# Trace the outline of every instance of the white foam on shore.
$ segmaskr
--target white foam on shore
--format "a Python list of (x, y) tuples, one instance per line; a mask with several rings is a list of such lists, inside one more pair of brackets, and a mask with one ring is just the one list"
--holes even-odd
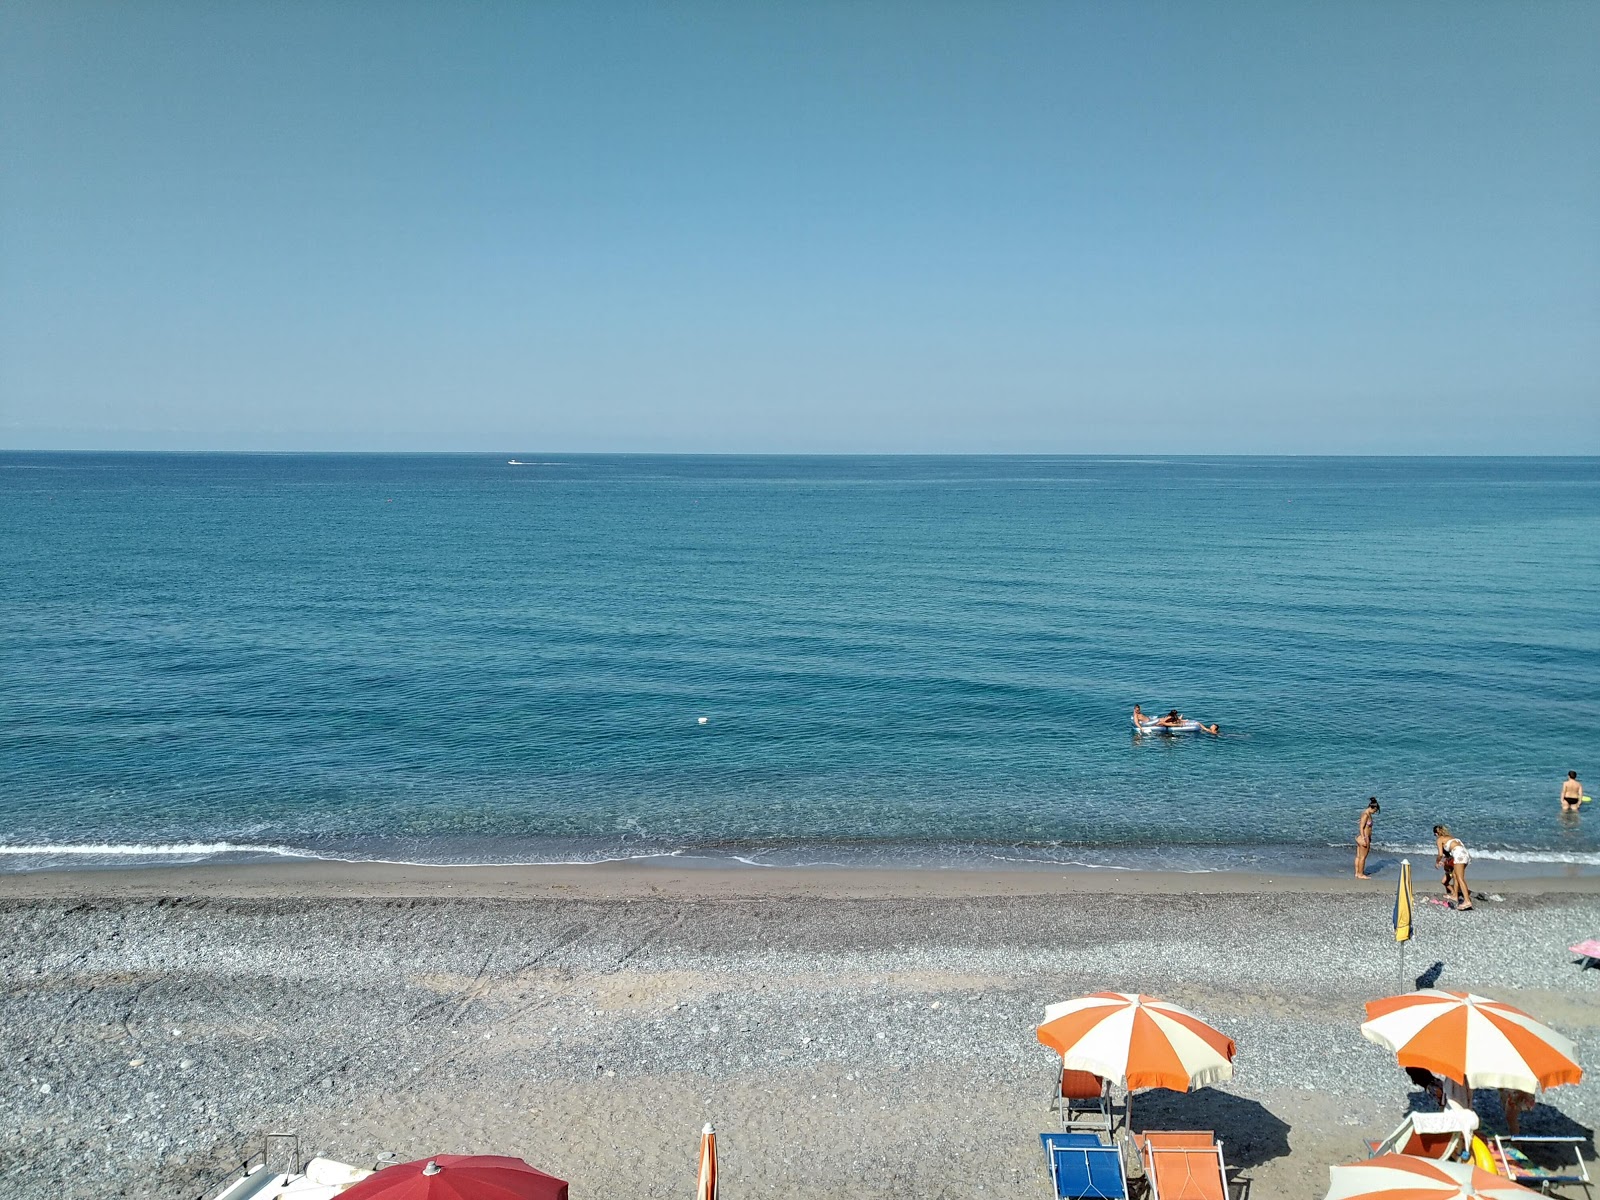
[(53, 843), (20, 845), (0, 844), (0, 856), (49, 859), (65, 857), (145, 860), (171, 858), (200, 859), (223, 855), (256, 855), (332, 863), (443, 869), (600, 865), (656, 859), (706, 858), (710, 861), (736, 861), (752, 867), (769, 867), (773, 865), (736, 855), (715, 858), (680, 849), (654, 851), (589, 858), (549, 858), (494, 860), (430, 860), (386, 858), (373, 855), (345, 855), (319, 852), (287, 846), (223, 842), (204, 843), (133, 844), (129, 843)]
[[(1480, 849), (1468, 846), (1471, 859), (1528, 864), (1600, 865), (1600, 852), (1541, 850), (1516, 850)], [(1387, 854), (1432, 857), (1437, 851), (1433, 845), (1409, 847), (1374, 847)]]
[[(1053, 867), (1072, 867), (1099, 870), (1135, 871), (1142, 869), (1133, 866), (1091, 862), (1086, 860), (1048, 858), (1013, 855), (992, 854), (987, 857), (994, 861), (1023, 863)], [(1198, 868), (1191, 870), (1179, 870), (1179, 873), (1208, 873), (1222, 868)]]
[(0, 845), (0, 855), (10, 856), (47, 857), (74, 856), (120, 858), (189, 857), (239, 853), (301, 858), (319, 858), (315, 853), (284, 846), (224, 842), (205, 843), (129, 844), (120, 843)]
[[(556, 856), (477, 860), (391, 858), (384, 855), (312, 850), (279, 844), (217, 841), (184, 843), (64, 843), (0, 844), (0, 861), (16, 862), (15, 870), (47, 869), (64, 859), (130, 865), (176, 860), (198, 861), (229, 856), (420, 868), (582, 866), (674, 859), (686, 865), (735, 864), (766, 870), (782, 866), (806, 869), (869, 866), (873, 863), (798, 854), (790, 861), (771, 861), (773, 855), (784, 857), (782, 848), (769, 847), (740, 853), (712, 852), (691, 848), (641, 850), (636, 853), (601, 853), (591, 857)], [(1157, 863), (1098, 861), (1095, 851), (1085, 849), (1070, 857), (990, 852), (977, 855), (977, 863), (1014, 864), (1020, 867), (1131, 871), (1154, 869)], [(1600, 852), (1547, 850), (1471, 849), (1474, 860), (1533, 866), (1600, 867)], [(1160, 869), (1183, 874), (1205, 874), (1229, 869), (1270, 873), (1274, 864), (1257, 860), (1246, 863), (1175, 862), (1170, 846), (1160, 857)], [(1426, 862), (1433, 856), (1434, 846), (1390, 847), (1374, 847), (1380, 854)], [(961, 866), (925, 863), (959, 871)]]

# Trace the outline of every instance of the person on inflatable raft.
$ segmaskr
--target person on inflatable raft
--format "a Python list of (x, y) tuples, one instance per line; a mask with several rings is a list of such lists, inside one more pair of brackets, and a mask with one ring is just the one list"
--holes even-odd
[(1142, 708), (1136, 704), (1133, 711), (1133, 720), (1137, 730), (1144, 732), (1205, 732), (1216, 737), (1220, 732), (1219, 725), (1215, 723), (1209, 725), (1184, 717), (1177, 709), (1172, 709), (1164, 717), (1152, 718), (1143, 713)]

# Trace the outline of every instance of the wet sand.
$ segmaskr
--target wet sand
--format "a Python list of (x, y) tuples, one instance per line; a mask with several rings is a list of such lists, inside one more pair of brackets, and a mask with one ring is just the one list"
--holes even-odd
[[(226, 864), (208, 863), (122, 870), (51, 871), (0, 876), (0, 899), (89, 896), (126, 898), (189, 895), (272, 898), (419, 898), (584, 899), (885, 898), (946, 898), (1080, 894), (1221, 894), (1303, 892), (1392, 897), (1396, 882), (1393, 863), (1373, 864), (1374, 878), (1364, 882), (1347, 875), (1158, 871), (1084, 868), (1060, 869), (912, 869), (731, 867), (672, 858), (579, 865), (457, 866), (319, 861)], [(1473, 864), (1472, 886), (1528, 894), (1561, 893), (1600, 895), (1600, 873), (1576, 866), (1543, 868), (1544, 873), (1511, 864)], [(1421, 890), (1432, 880), (1432, 867), (1420, 862), (1414, 868), (1414, 884)]]
[[(1600, 1057), (1600, 971), (1580, 972), (1564, 947), (1600, 931), (1600, 880), (1507, 880), (1471, 915), (1421, 905), (1404, 978), (1387, 923), (1394, 882), (1119, 872), (844, 872), (610, 867), (463, 869), (290, 864), (0, 877), (0, 1053), (10, 1069), (0, 1075), (0, 1190), (10, 1197), (193, 1196), (268, 1130), (296, 1130), (305, 1150), (353, 1161), (464, 1151), (513, 1153), (574, 1182), (574, 1195), (690, 1195), (700, 1123), (719, 1127), (725, 1196), (1046, 1196), (1049, 1187), (1036, 1134), (1053, 1126), (1045, 1105), (1052, 1063), (1031, 1032), (1047, 1002), (1102, 988), (1143, 990), (1188, 1006), (1230, 1034), (1240, 1046), (1235, 1080), (1188, 1096), (1147, 1092), (1136, 1101), (1138, 1126), (1216, 1129), (1254, 1197), (1320, 1197), (1329, 1163), (1350, 1160), (1405, 1112), (1409, 1089), (1387, 1053), (1360, 1038), (1361, 1002), (1430, 977), (1518, 1003), (1574, 1038), (1586, 1065)], [(1600, 1084), (1551, 1091), (1524, 1128), (1589, 1135), (1600, 1116)]]

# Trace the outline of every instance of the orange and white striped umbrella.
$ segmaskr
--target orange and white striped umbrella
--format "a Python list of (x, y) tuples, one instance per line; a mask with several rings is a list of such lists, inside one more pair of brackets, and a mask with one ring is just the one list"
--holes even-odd
[(1457, 1163), (1396, 1154), (1389, 1154), (1357, 1163), (1330, 1167), (1330, 1188), (1324, 1200), (1515, 1200), (1540, 1194), (1470, 1163)]
[(1574, 1045), (1566, 1038), (1515, 1007), (1473, 994), (1426, 989), (1367, 1003), (1367, 1020), (1360, 1028), (1366, 1038), (1395, 1052), (1400, 1066), (1421, 1068), (1471, 1087), (1499, 1087), (1533, 1093), (1542, 1088), (1581, 1081), (1583, 1071), (1573, 1059)]
[(708, 1123), (703, 1126), (702, 1134), (699, 1171), (696, 1200), (717, 1200), (718, 1191), (716, 1138), (712, 1125)]
[(1089, 1071), (1133, 1091), (1153, 1087), (1183, 1091), (1230, 1079), (1236, 1044), (1229, 1038), (1182, 1008), (1141, 994), (1102, 992), (1049, 1006), (1035, 1034), (1040, 1042), (1062, 1054), (1064, 1069)]

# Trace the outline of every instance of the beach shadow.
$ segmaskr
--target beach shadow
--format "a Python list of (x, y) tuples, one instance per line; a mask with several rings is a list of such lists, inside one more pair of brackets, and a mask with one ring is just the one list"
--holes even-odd
[[(1595, 1130), (1575, 1120), (1550, 1103), (1542, 1101), (1521, 1115), (1519, 1133), (1530, 1136), (1578, 1138), (1585, 1158), (1590, 1159), (1596, 1157)], [(1479, 1119), (1480, 1129), (1485, 1137), (1507, 1131), (1498, 1089), (1480, 1088), (1474, 1091), (1473, 1108)], [(1434, 1096), (1414, 1087), (1408, 1094), (1405, 1112), (1410, 1113), (1438, 1113), (1439, 1106)]]
[(1436, 961), (1425, 971), (1415, 979), (1415, 985), (1418, 990), (1435, 987), (1444, 972), (1444, 962)]
[(1408, 1114), (1415, 1113), (1436, 1113), (1440, 1111), (1440, 1106), (1435, 1095), (1423, 1089), (1419, 1088), (1407, 1078), (1403, 1085), (1411, 1089), (1407, 1092), (1404, 1112)]
[(1288, 1139), (1290, 1126), (1258, 1102), (1207, 1087), (1187, 1094), (1155, 1089), (1138, 1095), (1135, 1101), (1134, 1124), (1138, 1130), (1213, 1130), (1223, 1145), (1226, 1161), (1230, 1167), (1247, 1168), (1254, 1167), (1287, 1155), (1290, 1149)]
[[(1595, 1130), (1573, 1119), (1559, 1109), (1546, 1102), (1539, 1102), (1534, 1108), (1523, 1114), (1519, 1123), (1519, 1133), (1532, 1136), (1571, 1137), (1582, 1139), (1580, 1146), (1586, 1159), (1593, 1159), (1596, 1155)], [(1503, 1128), (1498, 1102), (1493, 1105), (1496, 1122), (1493, 1128)]]

